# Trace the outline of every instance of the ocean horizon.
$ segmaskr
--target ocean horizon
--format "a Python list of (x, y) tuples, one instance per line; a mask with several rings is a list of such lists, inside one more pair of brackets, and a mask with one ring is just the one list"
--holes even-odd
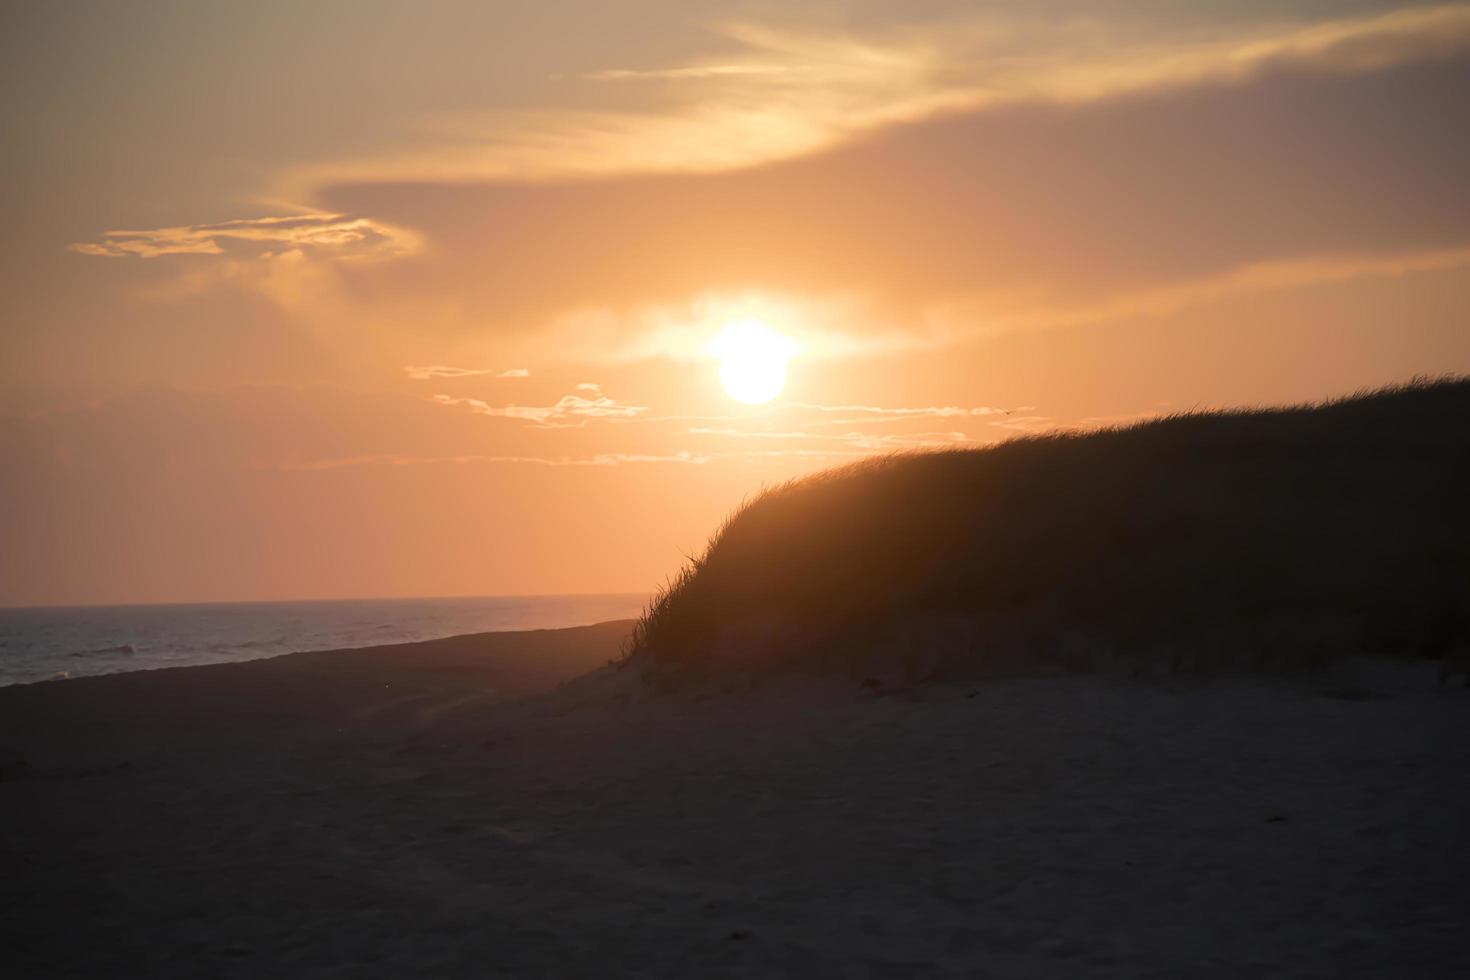
[(160, 604), (0, 607), (0, 686), (172, 667), (238, 662), (307, 651), (368, 647), (429, 640), (462, 634), (570, 627), (638, 616), (650, 597), (644, 593), (206, 602)]

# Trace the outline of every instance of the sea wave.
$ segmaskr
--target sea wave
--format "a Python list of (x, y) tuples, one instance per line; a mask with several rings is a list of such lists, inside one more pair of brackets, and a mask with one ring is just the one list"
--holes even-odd
[(138, 651), (136, 647), (130, 643), (113, 646), (85, 650), (73, 651), (67, 655), (74, 657), (107, 656), (112, 655), (135, 655)]
[[(338, 600), (286, 603), (231, 603), (163, 606), (0, 609), (0, 686), (48, 680), (60, 675), (85, 676), (138, 670), (242, 661), (297, 651), (337, 649), (432, 639), (451, 635), (501, 630), (557, 628), (637, 616), (647, 601), (647, 595), (586, 595), (582, 596), (497, 596), (433, 599)], [(118, 643), (119, 636), (132, 636), (134, 642)]]

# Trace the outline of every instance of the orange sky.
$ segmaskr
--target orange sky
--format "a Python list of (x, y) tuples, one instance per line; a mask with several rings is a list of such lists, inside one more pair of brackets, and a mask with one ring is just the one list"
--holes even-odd
[[(763, 485), (879, 451), (985, 443), (1057, 426), (1093, 425), (1190, 408), (1314, 399), (1420, 375), (1470, 371), (1470, 5), (1363, 2), (850, 2), (811, 6), (647, 0), (627, 3), (10, 4), (0, 10), (7, 173), (0, 268), (7, 304), (0, 339), (0, 604), (651, 590), (699, 547), (726, 511)], [(728, 321), (759, 317), (800, 344), (783, 393), (768, 405), (744, 406), (725, 394), (707, 344)]]

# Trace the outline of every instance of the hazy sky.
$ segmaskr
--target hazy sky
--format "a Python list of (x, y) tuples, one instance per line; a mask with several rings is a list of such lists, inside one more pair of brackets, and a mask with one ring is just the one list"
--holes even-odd
[[(1089, 426), (1195, 407), (1309, 400), (1423, 375), (1470, 370), (1470, 5), (1351, 2), (863, 2), (798, 5), (659, 0), (611, 3), (191, 3), (0, 3), (0, 121), (5, 132), (0, 342), (0, 604), (650, 590), (700, 546), (725, 512), (763, 485), (879, 451), (982, 443), (1057, 426)], [(708, 344), (727, 322), (761, 319), (799, 344), (783, 394), (765, 406), (741, 405), (723, 390)]]

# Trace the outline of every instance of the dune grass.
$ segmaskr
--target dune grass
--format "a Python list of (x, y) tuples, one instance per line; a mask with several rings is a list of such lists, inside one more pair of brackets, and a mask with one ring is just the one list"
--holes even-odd
[(1018, 438), (984, 449), (886, 456), (771, 488), (736, 511), (645, 611), (625, 653), (660, 683), (734, 670), (870, 671), (900, 660), (907, 675), (939, 679), (978, 673), (1128, 663), (1179, 669), (1237, 666), (1292, 669), (1360, 650), (1403, 656), (1438, 656), (1470, 638), (1470, 378), (1417, 381), (1316, 406), (1188, 413), (1121, 428)]

